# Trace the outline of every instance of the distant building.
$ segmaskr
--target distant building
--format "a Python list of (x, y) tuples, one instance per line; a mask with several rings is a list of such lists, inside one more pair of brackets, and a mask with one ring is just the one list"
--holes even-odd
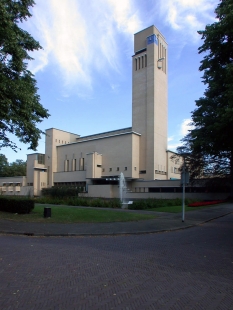
[(96, 197), (100, 196), (117, 197), (117, 181), (120, 173), (123, 172), (130, 190), (136, 192), (142, 182), (151, 182), (155, 180), (171, 180), (180, 178), (179, 169), (181, 162), (175, 162), (170, 159), (172, 153), (167, 150), (167, 136), (168, 84), (167, 80), (168, 66), (167, 44), (164, 37), (154, 25), (135, 34), (134, 39), (134, 54), (132, 58), (132, 127), (82, 137), (78, 135), (52, 128), (46, 130), (45, 154), (31, 154), (27, 156), (27, 186), (33, 189), (34, 195), (40, 195), (41, 189), (58, 185), (72, 185), (82, 187), (84, 191), (88, 191), (88, 195)]

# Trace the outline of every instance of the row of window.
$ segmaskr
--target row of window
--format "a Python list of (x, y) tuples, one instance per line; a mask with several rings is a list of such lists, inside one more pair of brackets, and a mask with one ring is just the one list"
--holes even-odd
[(161, 63), (163, 64), (161, 69), (165, 74), (167, 70), (166, 66), (167, 62), (167, 53), (166, 48), (161, 44), (163, 43), (159, 43), (158, 46), (158, 57), (159, 59), (164, 58), (163, 62)]
[(180, 173), (179, 168), (175, 167), (171, 167), (171, 173), (181, 174)]
[(77, 165), (77, 161), (76, 159), (72, 159), (71, 164), (70, 166), (70, 160), (67, 160), (67, 158), (64, 162), (64, 170), (65, 172), (74, 171), (78, 171), (76, 170), (81, 171), (79, 170), (83, 171), (84, 169), (84, 158), (80, 158), (79, 161), (79, 165)]
[[(56, 144), (58, 141), (59, 145), (61, 142), (61, 144), (66, 144), (66, 141), (65, 140), (61, 140), (55, 139)], [(70, 143), (68, 142), (67, 142), (68, 144)], [(64, 142), (65, 143), (63, 143), (63, 142)]]
[[(120, 167), (117, 167), (116, 170), (117, 171), (119, 172), (120, 171)], [(109, 168), (109, 172), (112, 172), (114, 170), (111, 168)], [(124, 167), (124, 171), (127, 171), (127, 167)], [(105, 172), (105, 168), (104, 169), (103, 167), (102, 172)], [(133, 168), (136, 170), (136, 167)]]
[(159, 174), (166, 175), (167, 174), (166, 171), (155, 170), (155, 174)]
[(78, 187), (76, 186), (80, 187), (84, 187), (86, 186), (86, 182), (82, 182), (76, 181), (78, 182), (54, 182), (54, 186), (65, 186)]
[(147, 55), (145, 54), (136, 58), (135, 59), (135, 71), (139, 70), (145, 67), (147, 67)]
[(22, 186), (22, 184), (17, 182), (15, 183), (2, 183), (2, 186), (10, 187), (9, 186), (11, 187), (14, 186)]

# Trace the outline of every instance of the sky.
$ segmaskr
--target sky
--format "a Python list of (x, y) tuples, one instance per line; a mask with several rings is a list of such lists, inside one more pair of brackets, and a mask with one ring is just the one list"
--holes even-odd
[[(43, 49), (32, 53), (34, 60), (29, 62), (28, 69), (34, 74), (37, 81), (38, 93), (44, 108), (48, 109), (51, 116), (37, 125), (43, 131), (49, 128), (56, 128), (83, 136), (132, 126), (132, 73), (133, 35), (138, 32), (152, 25), (156, 26), (164, 36), (168, 44), (168, 149), (175, 152), (177, 146), (182, 145), (180, 141), (188, 131), (191, 118), (191, 113), (195, 108), (195, 101), (203, 95), (205, 87), (201, 79), (203, 73), (199, 71), (200, 62), (205, 55), (198, 54), (198, 47), (202, 45), (201, 37), (196, 31), (204, 30), (206, 25), (215, 22), (214, 10), (218, 4), (219, 0), (46, 0), (35, 0), (36, 4), (31, 10), (32, 17), (20, 26), (30, 33), (35, 39), (39, 41)], [(35, 152), (28, 149), (28, 145), (19, 143), (16, 137), (12, 137), (21, 150), (16, 153), (9, 148), (2, 148), (0, 152), (5, 155), (10, 163), (18, 159), (27, 160), (26, 155)], [(37, 152), (45, 153), (45, 135), (40, 138)]]

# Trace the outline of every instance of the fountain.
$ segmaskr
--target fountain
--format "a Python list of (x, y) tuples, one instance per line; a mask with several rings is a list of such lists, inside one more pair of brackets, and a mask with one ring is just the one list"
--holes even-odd
[(127, 188), (125, 178), (123, 173), (121, 172), (120, 176), (119, 177), (119, 195), (122, 208), (126, 209), (127, 207), (128, 209), (128, 203), (124, 201), (124, 195), (127, 190)]

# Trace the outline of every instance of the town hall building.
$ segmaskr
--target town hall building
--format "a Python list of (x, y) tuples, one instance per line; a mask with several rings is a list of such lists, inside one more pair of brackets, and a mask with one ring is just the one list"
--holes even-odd
[(140, 188), (146, 188), (153, 183), (180, 178), (179, 168), (182, 162), (171, 160), (172, 152), (167, 150), (168, 89), (168, 46), (164, 37), (154, 25), (134, 34), (134, 53), (132, 57), (132, 126), (127, 128), (85, 136), (64, 131), (60, 129), (51, 128), (46, 130), (45, 154), (36, 153), (27, 155), (27, 173), (24, 186), (32, 188), (34, 196), (40, 195), (42, 188), (63, 185), (80, 186), (90, 197), (117, 197), (117, 187), (119, 175), (123, 173), (130, 191), (135, 192)]

